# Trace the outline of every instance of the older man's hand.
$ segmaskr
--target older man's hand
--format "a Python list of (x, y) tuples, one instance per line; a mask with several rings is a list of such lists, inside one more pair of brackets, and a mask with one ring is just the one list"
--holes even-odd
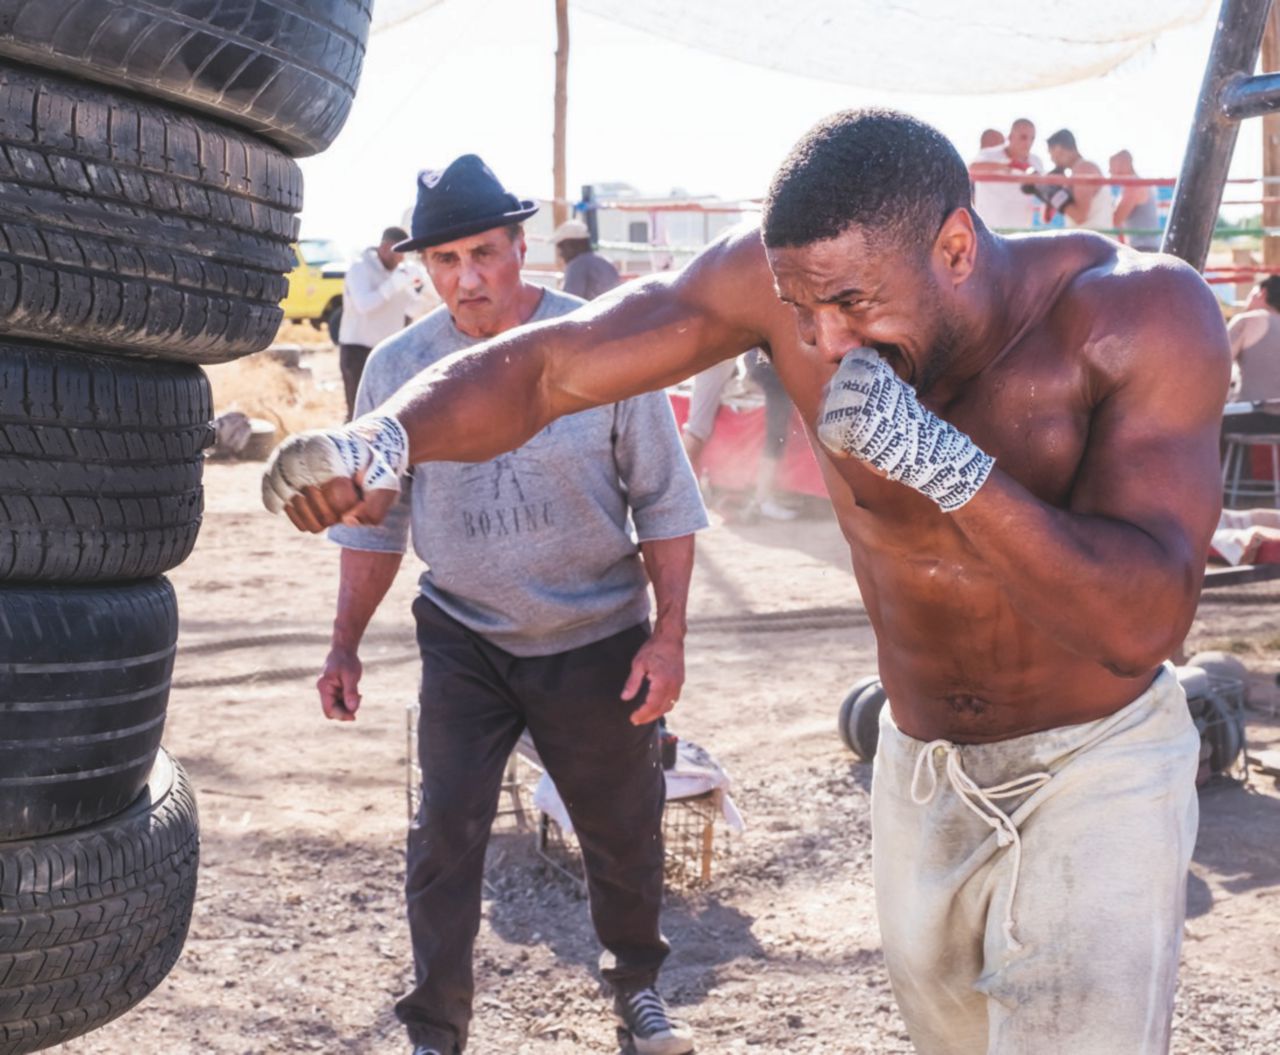
[(299, 530), (318, 532), (336, 523), (369, 524), (379, 523), (399, 496), (400, 478), (408, 468), (408, 436), (400, 422), (392, 416), (365, 417), (339, 429), (310, 431), (291, 436), (274, 451), (264, 473), (262, 489), (264, 505), (272, 513), (284, 512)]

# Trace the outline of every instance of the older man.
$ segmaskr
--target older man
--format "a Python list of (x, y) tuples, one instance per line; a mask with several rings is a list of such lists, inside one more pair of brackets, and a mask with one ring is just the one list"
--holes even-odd
[(667, 383), (755, 345), (764, 345), (813, 434), (875, 636), (886, 694), (872, 789), (874, 877), (886, 966), (908, 1028), (921, 1055), (1155, 1055), (1168, 1049), (1189, 862), (1196, 834), (1199, 739), (1167, 660), (1190, 626), (1220, 505), (1218, 433), (1229, 370), (1227, 339), (1214, 295), (1190, 267), (1083, 231), (1002, 239), (972, 214), (968, 170), (952, 145), (931, 126), (893, 110), (837, 113), (808, 132), (773, 178), (760, 229), (739, 229), (707, 249), (678, 275), (649, 278), (564, 319), (510, 334), (423, 374), (357, 426), (288, 440), (264, 478), (268, 504), (310, 531), (344, 516), (375, 518), (395, 500), (395, 478), (407, 460), (483, 458), (522, 442), (558, 416)]
[[(1123, 235), (1126, 243), (1135, 249), (1154, 252), (1159, 250), (1161, 241), (1158, 208), (1154, 188), (1148, 185), (1126, 183), (1120, 188), (1121, 192), (1114, 206), (1112, 225)], [(1109, 158), (1109, 175), (1129, 179), (1138, 178), (1131, 153), (1127, 150), (1120, 150)]]
[[(656, 720), (675, 703), (682, 685), (686, 602), (694, 553), (693, 534), (707, 522), (667, 399), (660, 391), (592, 409), (548, 424), (521, 446), (491, 459), (417, 464), (402, 489), (400, 502), (381, 525), (340, 525), (331, 536), (344, 547), (332, 648), (317, 686), (328, 719), (354, 720), (360, 702), (357, 645), (396, 574), (409, 532), (426, 567), (414, 608), (423, 663), (419, 749), (423, 780), (421, 809), (409, 833), (406, 894), (418, 985), (396, 1005), (418, 1055), (455, 1055), (466, 1045), (473, 993), (472, 950), (480, 919), (483, 857), (506, 759), (526, 727), (568, 808), (584, 855), (593, 923), (604, 947), (603, 974), (615, 991), (615, 1006), (639, 1053), (678, 1055), (693, 1049), (689, 1030), (670, 1020), (654, 982), (669, 948), (658, 927), (663, 879), (662, 817), (665, 791)], [(537, 207), (510, 196), (478, 157), (466, 154), (443, 171), (422, 174), (411, 236), (395, 252), (420, 251), (443, 306), (373, 351), (360, 387), (357, 410), (371, 412), (419, 372), (452, 354), (525, 323), (539, 324), (574, 310), (582, 301), (522, 281), (525, 242), (520, 225)], [(656, 620), (649, 630), (649, 584), (656, 597)]]
[(974, 177), (973, 201), (975, 210), (990, 229), (1013, 231), (1031, 229), (1034, 217), (1034, 202), (1013, 182), (980, 179), (985, 175), (1017, 176), (1029, 179), (1044, 171), (1044, 162), (1031, 151), (1036, 137), (1035, 125), (1028, 118), (1019, 118), (1012, 122), (1007, 140), (1002, 135), (996, 143), (987, 146), (985, 132), (982, 148), (969, 165), (970, 174)]

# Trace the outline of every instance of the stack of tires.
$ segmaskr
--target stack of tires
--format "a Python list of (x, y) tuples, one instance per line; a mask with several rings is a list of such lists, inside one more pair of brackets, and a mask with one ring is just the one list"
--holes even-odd
[(302, 180), (294, 158), (325, 149), (346, 119), (362, 64), (373, 0), (0, 0), (0, 1055), (34, 1051), (83, 1033), (126, 1011), (155, 987), (179, 957), (194, 903), (199, 838), (194, 796), (181, 766), (160, 748), (179, 625), (174, 591), (162, 574), (190, 554), (201, 520), (203, 451), (213, 441), (211, 391), (199, 364), (222, 362), (264, 348), (277, 332), (301, 204)]

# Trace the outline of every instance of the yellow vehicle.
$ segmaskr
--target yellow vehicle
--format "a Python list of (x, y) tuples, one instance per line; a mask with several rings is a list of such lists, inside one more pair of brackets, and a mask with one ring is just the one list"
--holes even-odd
[(308, 321), (317, 329), (327, 326), (336, 344), (342, 306), (343, 286), (347, 268), (347, 256), (335, 242), (325, 239), (302, 239), (295, 246), (296, 265), (288, 275), (288, 293), (281, 303), (286, 321)]

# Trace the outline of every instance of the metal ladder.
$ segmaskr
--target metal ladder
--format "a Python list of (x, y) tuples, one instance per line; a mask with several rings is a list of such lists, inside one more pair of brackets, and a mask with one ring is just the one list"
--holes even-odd
[[(1208, 254), (1241, 120), (1280, 111), (1280, 73), (1254, 74), (1272, 0), (1223, 0), (1161, 250), (1180, 258), (1201, 272)], [(1205, 577), (1204, 589), (1280, 579), (1280, 564), (1210, 569)]]

